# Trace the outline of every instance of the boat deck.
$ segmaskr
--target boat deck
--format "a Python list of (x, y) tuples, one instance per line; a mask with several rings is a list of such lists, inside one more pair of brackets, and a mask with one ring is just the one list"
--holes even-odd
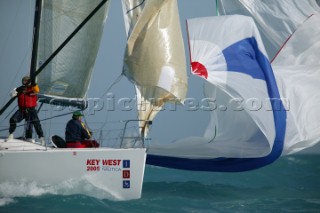
[(54, 149), (53, 148), (52, 146), (43, 146), (37, 143), (28, 142), (23, 140), (18, 139), (14, 139), (7, 141), (4, 140), (6, 139), (0, 139), (0, 150), (15, 151), (40, 150)]

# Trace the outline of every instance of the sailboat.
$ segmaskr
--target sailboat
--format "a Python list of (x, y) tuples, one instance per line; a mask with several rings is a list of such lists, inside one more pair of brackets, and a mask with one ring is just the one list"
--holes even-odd
[[(297, 0), (283, 1), (222, 0), (216, 1), (219, 17), (195, 18), (187, 21), (190, 60), (192, 73), (203, 80), (204, 96), (196, 99), (203, 104), (200, 109), (208, 112), (206, 116), (210, 118), (202, 136), (192, 136), (166, 141), (153, 139), (148, 145), (147, 164), (170, 168), (200, 171), (239, 172), (257, 169), (269, 165), (282, 156), (293, 154), (316, 144), (320, 141), (319, 78), (320, 80), (319, 64), (316, 59), (319, 55), (319, 6), (316, 0), (301, 1)], [(133, 0), (124, 2), (124, 19), (127, 27), (128, 39), (125, 57), (125, 74), (136, 84), (137, 96), (141, 102), (149, 106), (139, 116), (154, 119), (167, 112), (162, 108), (171, 100), (183, 102), (186, 96), (174, 96), (172, 82), (186, 82), (178, 87), (192, 89), (192, 85), (187, 85), (185, 74), (173, 66), (174, 62), (169, 63), (169, 69), (165, 69), (161, 63), (159, 67), (153, 64), (155, 58), (171, 58), (172, 46), (176, 52), (180, 45), (179, 27), (175, 28), (176, 37), (169, 33), (172, 32), (161, 25), (161, 21), (167, 17), (174, 23), (174, 17), (169, 17), (161, 10), (154, 16), (148, 16), (148, 11), (157, 10), (157, 5), (169, 11), (176, 6), (174, 1), (145, 1)], [(167, 92), (169, 99), (167, 100), (158, 95), (158, 90)], [(185, 66), (185, 62), (175, 58), (181, 68)], [(167, 83), (163, 85), (162, 77), (166, 74)], [(183, 128), (187, 123), (178, 122), (179, 128)], [(170, 43), (170, 37), (174, 37), (175, 46)], [(167, 125), (174, 121), (169, 119)], [(171, 127), (177, 130), (177, 125)], [(163, 44), (163, 40), (169, 43)], [(164, 57), (158, 57), (163, 53)]]
[[(107, 16), (109, 4), (108, 0), (98, 1), (86, 0), (73, 2), (68, 0), (51, 1), (37, 0), (35, 6), (33, 45), (30, 74), (33, 81), (36, 77), (41, 90), (40, 101), (54, 105), (69, 106), (73, 109), (86, 109), (86, 96), (90, 81), (92, 72), (99, 46), (105, 19)], [(34, 182), (41, 186), (46, 186), (76, 182), (101, 190), (109, 199), (120, 200), (137, 199), (141, 197), (146, 155), (146, 149), (142, 147), (138, 148), (110, 148), (106, 147), (77, 149), (71, 148), (56, 148), (48, 141), (45, 145), (27, 142), (21, 138), (16, 138), (7, 141), (3, 139), (0, 140), (0, 166), (1, 170), (0, 183), (27, 183)], [(1, 111), (1, 114), (14, 100), (13, 97)]]
[[(320, 135), (319, 102), (319, 97), (315, 91), (320, 91), (318, 82), (319, 76), (317, 61), (310, 58), (307, 50), (312, 50), (312, 54), (318, 55), (319, 48), (312, 48), (312, 44), (318, 47), (319, 35), (318, 19), (319, 7), (314, 0), (303, 1), (295, 0), (289, 5), (290, 1), (263, 1), (241, 0), (237, 1), (221, 0), (218, 5), (220, 16), (216, 17), (198, 18), (187, 20), (190, 60), (192, 73), (203, 82), (204, 96), (198, 97), (203, 105), (199, 108), (207, 113), (207, 125), (203, 130), (203, 135), (184, 137), (170, 141), (154, 138), (150, 141), (145, 141), (144, 145), (147, 149), (146, 164), (171, 168), (198, 171), (241, 172), (260, 168), (274, 162), (281, 156), (298, 152), (319, 142)], [(126, 76), (135, 86), (138, 113), (139, 133), (143, 139), (153, 135), (156, 126), (150, 122), (157, 123), (157, 119), (166, 113), (166, 106), (173, 106), (179, 110), (186, 104), (188, 90), (192, 90), (192, 85), (188, 81), (185, 51), (179, 17), (177, 0), (123, 0), (122, 4), (127, 38), (122, 75)], [(291, 13), (280, 15), (280, 20), (266, 21), (270, 16), (262, 16), (267, 11), (272, 14), (274, 7), (278, 7), (277, 15), (287, 10), (288, 5), (299, 10), (289, 10), (295, 15), (302, 11), (296, 24), (289, 23), (284, 19)], [(83, 150), (53, 149), (44, 146), (40, 151), (45, 154), (49, 152), (79, 154)], [(271, 32), (278, 33), (277, 22), (284, 24), (280, 39), (273, 43), (274, 36), (266, 36)], [(164, 123), (174, 130), (188, 124), (181, 122), (176, 126), (173, 116)], [(62, 92), (68, 88), (60, 82), (53, 83), (53, 87), (47, 91)], [(63, 100), (74, 104), (85, 103), (78, 97), (70, 101)], [(305, 70), (304, 64), (308, 67), (308, 75), (302, 75), (298, 68)], [(48, 74), (39, 75), (39, 79), (51, 78)], [(312, 101), (302, 94), (314, 94)], [(241, 64), (236, 56), (240, 56), (247, 63)], [(243, 100), (249, 100), (247, 108), (243, 108)], [(120, 152), (132, 149), (108, 149)], [(133, 149), (145, 153), (145, 148)], [(57, 94), (50, 94), (55, 102)], [(300, 91), (293, 89), (298, 84)], [(257, 103), (263, 99), (263, 106)], [(69, 158), (62, 162), (72, 162)], [(140, 162), (140, 166), (144, 168), (144, 162)], [(234, 54), (233, 49), (241, 51)], [(290, 105), (285, 104), (288, 97)], [(269, 43), (275, 44), (269, 49)], [(270, 63), (273, 56), (278, 56)], [(301, 49), (303, 45), (310, 48)], [(33, 147), (33, 144), (22, 142)], [(191, 113), (187, 111), (185, 118)], [(234, 60), (230, 65), (230, 58)], [(298, 81), (303, 78), (303, 82)]]

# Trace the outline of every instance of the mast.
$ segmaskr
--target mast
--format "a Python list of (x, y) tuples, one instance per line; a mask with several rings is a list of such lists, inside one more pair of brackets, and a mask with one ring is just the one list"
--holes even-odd
[(35, 79), (34, 75), (36, 71), (37, 67), (37, 56), (38, 46), (40, 27), (40, 23), (42, 4), (42, 0), (36, 0), (35, 11), (34, 21), (33, 30), (33, 44), (31, 61), (30, 74), (31, 79), (31, 83), (33, 84), (35, 83)]
[[(36, 0), (35, 7), (34, 21), (33, 28), (33, 43), (31, 61), (30, 73), (31, 83), (33, 84), (35, 83), (35, 79), (34, 74), (36, 72), (37, 64), (37, 56), (38, 44), (40, 28), (41, 9), (42, 7), (42, 0)], [(16, 98), (18, 96), (14, 96), (16, 97), (13, 97), (4, 105), (0, 111), (0, 115), (7, 109)]]

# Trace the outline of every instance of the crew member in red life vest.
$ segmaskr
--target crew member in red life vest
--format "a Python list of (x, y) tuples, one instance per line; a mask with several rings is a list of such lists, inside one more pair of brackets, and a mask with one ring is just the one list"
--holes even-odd
[(22, 77), (22, 86), (14, 89), (11, 93), (11, 97), (18, 96), (18, 106), (19, 108), (13, 115), (10, 119), (9, 135), (7, 140), (13, 139), (13, 133), (16, 128), (16, 124), (24, 119), (27, 121), (27, 126), (25, 134), (26, 140), (32, 142), (32, 131), (33, 125), (37, 133), (40, 141), (42, 145), (45, 145), (45, 142), (42, 128), (38, 117), (36, 108), (37, 104), (37, 93), (39, 93), (39, 88), (37, 84), (31, 84), (31, 80), (29, 76)]
[(92, 136), (91, 133), (86, 126), (81, 120), (83, 115), (80, 111), (75, 111), (73, 114), (72, 119), (68, 122), (66, 126), (65, 137), (67, 145), (67, 148), (82, 148), (95, 147), (99, 147), (99, 145), (96, 140), (91, 140)]

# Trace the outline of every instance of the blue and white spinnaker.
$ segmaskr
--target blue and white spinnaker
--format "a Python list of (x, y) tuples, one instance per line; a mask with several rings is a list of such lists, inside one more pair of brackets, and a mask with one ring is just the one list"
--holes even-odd
[[(281, 154), (284, 140), (286, 121), (286, 111), (280, 97), (275, 78), (259, 33), (251, 17), (239, 16), (208, 17), (192, 19), (187, 21), (192, 69), (194, 74), (201, 76), (205, 81), (206, 96), (211, 102), (211, 120), (203, 137), (189, 138), (182, 139), (166, 145), (165, 150), (162, 145), (150, 147), (149, 154), (153, 152), (155, 156), (149, 156), (148, 160), (153, 159), (158, 162), (167, 162), (175, 168), (215, 171), (241, 171), (255, 169), (270, 163), (277, 159)], [(215, 109), (215, 105), (225, 106), (226, 110)]]

